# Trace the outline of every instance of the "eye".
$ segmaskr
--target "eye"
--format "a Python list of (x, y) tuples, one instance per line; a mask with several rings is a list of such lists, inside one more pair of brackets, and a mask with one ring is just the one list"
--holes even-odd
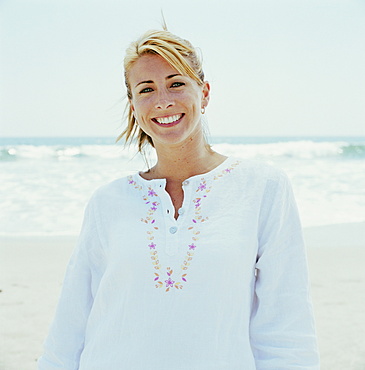
[(141, 94), (151, 92), (153, 91), (152, 88), (148, 87), (145, 88), (140, 91)]
[(186, 85), (184, 84), (186, 83), (179, 82), (175, 82), (170, 86), (173, 87), (178, 87)]

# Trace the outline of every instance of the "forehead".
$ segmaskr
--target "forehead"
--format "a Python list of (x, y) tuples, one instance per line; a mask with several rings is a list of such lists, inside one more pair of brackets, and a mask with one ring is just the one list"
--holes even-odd
[(137, 83), (146, 79), (151, 80), (158, 78), (165, 78), (170, 75), (179, 73), (175, 68), (168, 63), (165, 59), (158, 55), (150, 54), (145, 54), (138, 59), (131, 67), (129, 73), (129, 80), (133, 87), (133, 82)]

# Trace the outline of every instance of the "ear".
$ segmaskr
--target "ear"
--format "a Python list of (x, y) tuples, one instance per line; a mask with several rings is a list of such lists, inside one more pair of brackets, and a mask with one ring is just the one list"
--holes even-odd
[(202, 107), (206, 107), (208, 105), (210, 97), (210, 86), (209, 82), (205, 81), (202, 87)]

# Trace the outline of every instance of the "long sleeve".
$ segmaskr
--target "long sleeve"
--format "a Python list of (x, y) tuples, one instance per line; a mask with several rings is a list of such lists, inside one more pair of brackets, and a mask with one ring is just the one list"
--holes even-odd
[(95, 291), (95, 282), (97, 274), (93, 260), (97, 259), (95, 251), (100, 250), (100, 241), (98, 235), (97, 228), (92, 205), (89, 204), (85, 212), (84, 220), (78, 243), (75, 248), (67, 268), (61, 294), (54, 319), (47, 338), (44, 345), (44, 353), (38, 362), (38, 369), (43, 370), (64, 369), (71, 370), (75, 370), (79, 368), (79, 361), (84, 345), (85, 331)]
[(251, 344), (256, 364), (257, 370), (271, 369), (290, 370), (298, 369), (315, 370), (319, 369), (319, 362), (312, 309), (309, 291), (309, 286), (306, 257), (298, 213), (291, 187), (287, 177), (280, 172), (277, 178), (268, 180), (260, 214), (259, 227), (259, 247), (256, 268), (256, 279), (250, 329)]

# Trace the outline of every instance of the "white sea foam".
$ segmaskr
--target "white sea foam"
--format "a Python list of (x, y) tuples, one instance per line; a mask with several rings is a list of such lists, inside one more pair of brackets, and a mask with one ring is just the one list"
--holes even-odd
[(218, 144), (214, 146), (217, 151), (223, 152), (233, 156), (238, 156), (244, 158), (268, 158), (272, 157), (295, 158), (302, 159), (325, 158), (340, 156), (343, 152), (342, 148), (347, 144), (344, 142), (326, 142), (316, 143), (312, 141), (300, 141), (296, 142), (287, 142), (263, 144), (242, 144), (238, 145), (224, 144)]
[[(356, 158), (365, 158), (365, 143), (357, 144), (352, 144), (345, 141), (325, 142), (317, 142), (309, 140), (303, 140), (299, 141), (279, 142), (270, 143), (240, 144), (221, 143), (213, 145), (216, 150), (228, 155), (246, 158), (266, 158), (275, 157), (304, 159), (349, 157)], [(135, 147), (128, 149), (118, 145), (56, 145), (52, 146), (44, 145), (9, 145), (0, 147), (0, 161), (39, 159), (46, 160), (60, 160), (86, 158), (108, 159), (113, 158), (130, 158), (135, 151)]]

